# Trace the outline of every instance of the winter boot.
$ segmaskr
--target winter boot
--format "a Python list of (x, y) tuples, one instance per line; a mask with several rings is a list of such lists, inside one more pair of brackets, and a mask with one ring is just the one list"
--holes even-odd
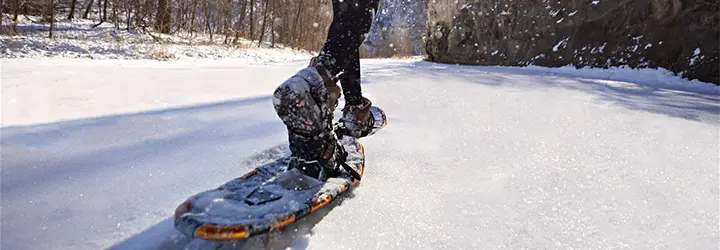
[(340, 94), (339, 88), (324, 68), (316, 66), (311, 66), (303, 69), (298, 72), (279, 86), (274, 93), (273, 105), (278, 115), (288, 129), (291, 158), (288, 170), (297, 169), (306, 175), (322, 181), (338, 173), (338, 160), (342, 146), (338, 144), (337, 139), (332, 126), (333, 112)]
[(347, 102), (343, 110), (343, 116), (340, 120), (344, 127), (344, 133), (352, 137), (359, 138), (370, 135), (374, 128), (375, 124), (375, 120), (371, 111), (372, 107), (372, 103), (369, 99), (362, 97), (359, 103), (353, 104)]

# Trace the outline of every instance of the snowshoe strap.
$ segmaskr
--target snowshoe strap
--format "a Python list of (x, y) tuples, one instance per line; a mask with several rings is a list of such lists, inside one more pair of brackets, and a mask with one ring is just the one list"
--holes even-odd
[(343, 161), (339, 161), (339, 162), (344, 169), (350, 173), (353, 178), (359, 181), (361, 180), (361, 178), (360, 174), (346, 163)]
[[(351, 176), (355, 179), (359, 181), (361, 180), (361, 175), (344, 161), (347, 159), (348, 154), (347, 152), (342, 145), (338, 145), (338, 149), (337, 153), (338, 153), (337, 157), (337, 161), (346, 171), (350, 173)], [(336, 131), (338, 128), (340, 127), (336, 127)]]

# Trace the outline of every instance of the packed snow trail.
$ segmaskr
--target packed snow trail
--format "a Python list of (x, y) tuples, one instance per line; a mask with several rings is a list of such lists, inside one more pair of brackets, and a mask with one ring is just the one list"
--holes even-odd
[[(510, 249), (527, 248), (714, 249), (718, 248), (718, 132), (720, 101), (717, 87), (681, 80), (650, 71), (581, 71), (560, 69), (451, 66), (410, 60), (365, 60), (363, 67), (363, 93), (386, 111), (390, 124), (376, 135), (363, 139), (367, 152), (367, 170), (360, 188), (333, 209), (261, 246), (319, 249)], [(251, 169), (247, 158), (285, 144), (285, 129), (272, 110), (270, 96), (275, 87), (303, 65), (253, 66), (224, 63), (157, 63), (153, 62), (50, 60), (4, 60), (2, 67), (2, 249), (174, 249), (211, 247), (210, 243), (187, 240), (172, 229), (172, 210), (188, 196), (216, 186)]]

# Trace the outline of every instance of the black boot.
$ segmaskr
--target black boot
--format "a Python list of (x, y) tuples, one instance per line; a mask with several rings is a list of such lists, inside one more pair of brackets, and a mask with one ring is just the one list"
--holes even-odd
[(297, 169), (311, 177), (324, 181), (338, 171), (338, 154), (342, 146), (337, 143), (337, 138), (332, 126), (333, 112), (341, 91), (320, 66), (311, 66), (301, 70), (276, 89), (273, 102), (277, 114), (288, 128), (290, 149), (292, 158), (288, 169)]
[(370, 134), (374, 125), (374, 118), (371, 112), (372, 103), (368, 98), (361, 97), (359, 101), (355, 103), (347, 102), (343, 109), (343, 116), (340, 121), (344, 124), (346, 134), (352, 137), (359, 138), (364, 137)]

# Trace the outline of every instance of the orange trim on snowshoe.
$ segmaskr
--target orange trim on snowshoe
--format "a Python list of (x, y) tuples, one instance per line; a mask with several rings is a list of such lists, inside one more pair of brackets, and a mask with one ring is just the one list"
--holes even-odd
[(296, 218), (294, 214), (290, 214), (290, 215), (275, 222), (271, 225), (271, 230), (278, 230), (294, 222), (295, 222)]
[(321, 196), (315, 201), (312, 202), (311, 207), (311, 212), (313, 212), (321, 208), (329, 203), (332, 199), (332, 197), (328, 194), (326, 193)]
[(197, 228), (195, 233), (195, 237), (207, 240), (225, 241), (232, 240), (247, 238), (248, 234), (248, 229), (245, 225), (233, 226), (221, 226), (206, 224), (204, 224)]
[(255, 169), (253, 169), (253, 170), (240, 177), (242, 179), (246, 179), (251, 177), (258, 173), (259, 172)]
[(192, 207), (190, 201), (185, 201), (185, 202), (176, 208), (174, 215), (176, 218), (190, 211)]

